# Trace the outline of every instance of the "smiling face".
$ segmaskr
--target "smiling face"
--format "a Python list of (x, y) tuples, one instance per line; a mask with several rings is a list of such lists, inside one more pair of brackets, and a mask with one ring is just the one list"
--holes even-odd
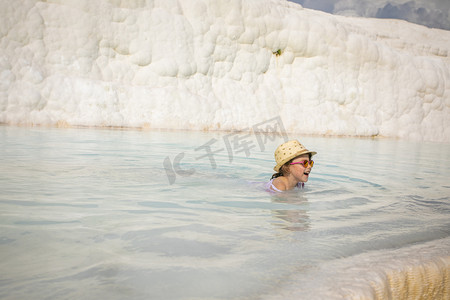
[(290, 175), (294, 177), (296, 181), (301, 182), (307, 182), (311, 171), (311, 164), (310, 164), (305, 168), (301, 162), (308, 161), (309, 163), (310, 159), (310, 158), (309, 154), (305, 154), (297, 157), (293, 160), (289, 166)]

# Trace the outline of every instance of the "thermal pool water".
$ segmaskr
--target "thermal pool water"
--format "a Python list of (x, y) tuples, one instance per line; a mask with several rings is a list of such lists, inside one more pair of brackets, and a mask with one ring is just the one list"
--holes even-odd
[(418, 295), (443, 299), (449, 295), (450, 237), (450, 185), (449, 181), (450, 145), (443, 143), (410, 142), (397, 140), (288, 136), (299, 139), (307, 148), (318, 152), (310, 179), (304, 190), (280, 194), (267, 193), (262, 187), (272, 174), (274, 148), (288, 137), (280, 135), (257, 136), (251, 133), (111, 130), (76, 128), (31, 128), (0, 126), (0, 299), (323, 299), (380, 298)]

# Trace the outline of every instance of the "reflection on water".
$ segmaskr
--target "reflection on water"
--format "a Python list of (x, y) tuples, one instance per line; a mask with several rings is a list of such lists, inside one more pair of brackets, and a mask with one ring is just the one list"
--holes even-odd
[(291, 192), (281, 193), (271, 196), (272, 203), (278, 203), (287, 204), (293, 208), (287, 209), (273, 209), (272, 214), (275, 219), (276, 220), (272, 223), (276, 226), (282, 229), (293, 231), (306, 231), (309, 229), (310, 223), (306, 208), (308, 204), (307, 198), (305, 196), (302, 191), (289, 191)]

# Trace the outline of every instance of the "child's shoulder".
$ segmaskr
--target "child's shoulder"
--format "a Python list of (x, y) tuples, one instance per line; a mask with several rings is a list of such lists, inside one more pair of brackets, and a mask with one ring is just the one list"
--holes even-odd
[(287, 186), (287, 179), (285, 177), (281, 176), (274, 179), (273, 178), (272, 185), (279, 190), (284, 191), (286, 190)]

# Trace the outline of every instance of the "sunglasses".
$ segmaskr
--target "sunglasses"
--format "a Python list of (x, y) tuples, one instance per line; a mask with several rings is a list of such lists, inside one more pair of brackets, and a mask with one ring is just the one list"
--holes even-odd
[(312, 160), (309, 161), (305, 160), (300, 162), (294, 162), (289, 164), (291, 165), (300, 164), (305, 168), (309, 167), (308, 166), (308, 165), (312, 168), (314, 164), (314, 161)]

